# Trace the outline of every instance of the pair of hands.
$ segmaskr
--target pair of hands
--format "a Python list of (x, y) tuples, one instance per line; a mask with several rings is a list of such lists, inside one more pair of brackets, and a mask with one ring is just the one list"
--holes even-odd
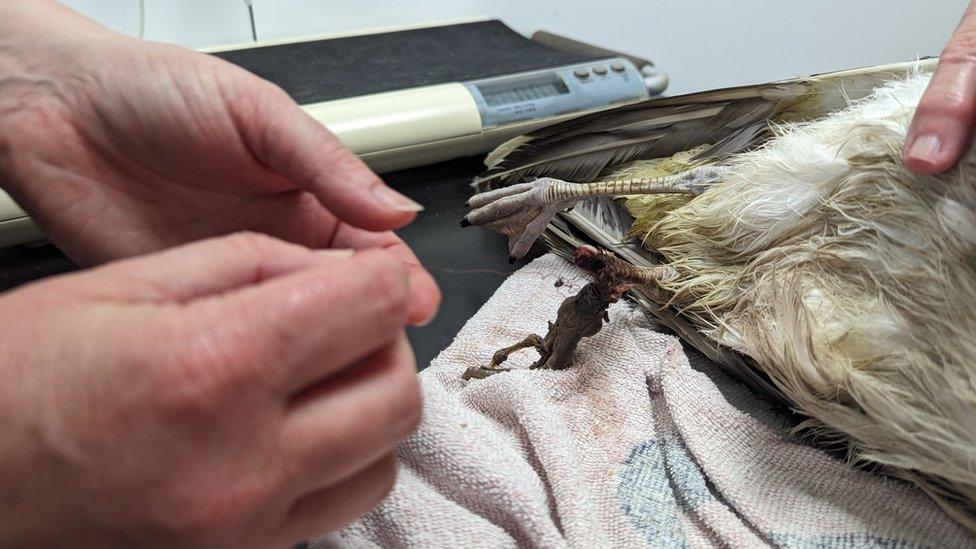
[(5, 2), (0, 31), (0, 172), (5, 189), (27, 210), (60, 248), (80, 264), (96, 264), (146, 253), (79, 273), (43, 281), (0, 296), (0, 446), (0, 546), (64, 542), (97, 545), (283, 546), (337, 528), (368, 510), (392, 487), (395, 447), (420, 421), (421, 397), (405, 326), (429, 321), (441, 299), (435, 283), (404, 243), (388, 230), (410, 223), (420, 207), (389, 188), (318, 123), (303, 113), (280, 89), (222, 61), (183, 49), (135, 40), (109, 32), (51, 1)]
[[(391, 190), (277, 88), (219, 60), (174, 47), (150, 44), (116, 35), (49, 1), (6, 2), (0, 28), (0, 171), (5, 187), (67, 254), (82, 264), (95, 264), (246, 229), (275, 236), (245, 233), (215, 238), (41, 282), (1, 296), (0, 425), (0, 545), (71, 540), (80, 544), (285, 545), (339, 526), (364, 512), (391, 487), (395, 471), (391, 450), (419, 421), (420, 396), (404, 325), (429, 321), (440, 301), (437, 287), (402, 241), (387, 231), (410, 222), (419, 207)], [(976, 17), (971, 5), (943, 56), (905, 142), (905, 162), (914, 172), (931, 173), (947, 170), (968, 146), (976, 111)]]

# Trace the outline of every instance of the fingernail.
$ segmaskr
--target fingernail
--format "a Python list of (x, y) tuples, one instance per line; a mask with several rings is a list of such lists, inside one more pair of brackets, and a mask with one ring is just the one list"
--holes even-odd
[(422, 328), (427, 326), (431, 324), (436, 318), (436, 314), (432, 314), (427, 318), (421, 321), (415, 323), (411, 323), (411, 326), (418, 328)]
[(412, 200), (398, 192), (384, 185), (380, 185), (374, 188), (374, 193), (380, 201), (397, 211), (414, 213), (423, 211), (424, 207), (420, 204)]
[(907, 156), (924, 162), (930, 164), (935, 164), (938, 160), (941, 149), (941, 143), (939, 137), (933, 134), (923, 134), (915, 139), (910, 148)]

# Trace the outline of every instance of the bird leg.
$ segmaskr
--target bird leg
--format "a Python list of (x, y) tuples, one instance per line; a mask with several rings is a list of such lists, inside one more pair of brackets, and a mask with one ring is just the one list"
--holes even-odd
[(671, 264), (663, 264), (650, 267), (640, 267), (627, 262), (608, 252), (598, 250), (590, 245), (584, 245), (577, 248), (574, 258), (574, 263), (582, 269), (606, 280), (605, 284), (624, 284), (640, 287), (648, 297), (657, 303), (664, 304), (670, 299), (666, 292), (659, 287), (659, 283), (672, 280), (678, 276), (678, 271)]
[(578, 267), (600, 279), (604, 280), (606, 284), (623, 284), (646, 287), (655, 286), (660, 282), (669, 281), (675, 278), (679, 272), (670, 264), (663, 264), (650, 267), (639, 267), (623, 260), (609, 252), (598, 250), (594, 247), (589, 245), (580, 245), (574, 255), (574, 264)]
[(543, 341), (541, 337), (535, 334), (531, 334), (519, 343), (506, 347), (495, 352), (488, 367), (491, 368), (497, 368), (506, 361), (509, 355), (519, 350), (530, 347), (536, 348), (540, 355), (546, 355), (546, 350), (543, 345)]
[(582, 339), (596, 334), (608, 320), (608, 306), (619, 300), (632, 285), (652, 286), (658, 281), (667, 279), (676, 275), (674, 268), (668, 265), (646, 268), (636, 267), (607, 252), (598, 250), (591, 246), (585, 245), (578, 247), (574, 255), (574, 264), (594, 277), (593, 281), (587, 284), (576, 294), (566, 299), (558, 309), (555, 322), (550, 322), (548, 331), (544, 339), (533, 333), (517, 344), (496, 351), (488, 367), (469, 367), (462, 376), (465, 381), (474, 378), (480, 379), (508, 370), (499, 366), (515, 351), (529, 347), (535, 347), (541, 356), (530, 368), (559, 370), (567, 367), (575, 350)]
[(486, 226), (509, 237), (509, 252), (513, 260), (525, 255), (556, 213), (571, 208), (584, 199), (596, 197), (670, 193), (698, 195), (723, 176), (727, 170), (716, 166), (703, 166), (673, 176), (627, 179), (586, 183), (573, 183), (546, 177), (478, 194), (472, 197), (467, 203), (472, 209), (461, 222), (462, 227), (473, 225)]
[(547, 352), (543, 344), (543, 339), (539, 336), (535, 334), (531, 334), (523, 340), (515, 344), (496, 351), (493, 356), (490, 363), (487, 367), (476, 367), (468, 368), (461, 378), (465, 380), (474, 378), (481, 379), (497, 373), (510, 370), (507, 368), (501, 368), (500, 365), (505, 362), (510, 354), (522, 349), (532, 347), (538, 351), (542, 360), (547, 357)]

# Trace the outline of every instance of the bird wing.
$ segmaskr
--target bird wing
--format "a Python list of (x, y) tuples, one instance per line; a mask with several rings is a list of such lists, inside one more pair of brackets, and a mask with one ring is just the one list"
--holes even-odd
[[(472, 182), (481, 192), (538, 177), (550, 177), (577, 182), (593, 181), (631, 161), (664, 158), (692, 149), (696, 160), (720, 158), (756, 147), (772, 136), (772, 126), (815, 119), (847, 107), (850, 102), (864, 97), (881, 84), (914, 70), (928, 70), (937, 60), (922, 61), (856, 69), (755, 85), (715, 90), (674, 97), (654, 99), (576, 118), (540, 129), (501, 145), (485, 159), (489, 169)], [(661, 263), (657, 255), (629, 237), (634, 220), (622, 201), (604, 198), (583, 202), (569, 211), (558, 214), (544, 231), (543, 240), (555, 252), (568, 258), (580, 244), (593, 244), (610, 251), (638, 266), (651, 266)], [(663, 324), (728, 372), (769, 398), (788, 405), (790, 401), (749, 358), (717, 343), (699, 331), (690, 317), (681, 311), (657, 305), (650, 297), (635, 289), (631, 295)]]
[(762, 84), (707, 91), (681, 96), (653, 99), (594, 113), (543, 128), (500, 145), (486, 160), (489, 169), (474, 180), (475, 186), (482, 191), (509, 185), (534, 177), (549, 177), (576, 182), (593, 181), (625, 162), (666, 157), (704, 145), (709, 147), (699, 158), (718, 158), (746, 150), (762, 143), (771, 135), (771, 126), (817, 118), (846, 107), (851, 101), (864, 97), (881, 84), (908, 71), (933, 65), (935, 59), (834, 72)]

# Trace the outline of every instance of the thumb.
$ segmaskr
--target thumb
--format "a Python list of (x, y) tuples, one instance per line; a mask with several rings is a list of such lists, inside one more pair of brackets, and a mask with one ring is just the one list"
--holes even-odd
[(976, 3), (971, 3), (942, 53), (937, 67), (927, 88), (918, 105), (903, 148), (904, 161), (909, 170), (921, 175), (939, 173), (951, 168), (967, 148), (972, 138), (974, 121), (976, 117)]
[(232, 105), (244, 138), (257, 158), (273, 171), (286, 178), (298, 187), (311, 193), (332, 213), (348, 224), (371, 231), (383, 231), (401, 227), (410, 222), (424, 207), (389, 187), (323, 125), (299, 108), (290, 97), (277, 87), (267, 84), (255, 95), (253, 108), (243, 108), (238, 104)]

